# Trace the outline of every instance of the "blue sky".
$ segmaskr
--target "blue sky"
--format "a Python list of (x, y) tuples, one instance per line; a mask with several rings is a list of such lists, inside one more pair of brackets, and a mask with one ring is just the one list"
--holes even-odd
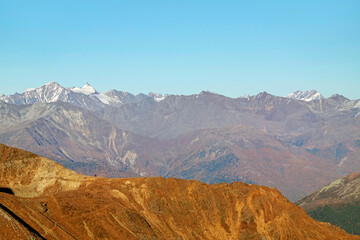
[(114, 89), (136, 93), (156, 92), (178, 94), (190, 94), (208, 90), (232, 97), (237, 97), (246, 94), (253, 95), (263, 91), (278, 95), (285, 95), (296, 90), (317, 89), (327, 97), (334, 93), (340, 93), (352, 99), (360, 99), (360, 1), (354, 0), (281, 1), (277, 0), (197, 1), (147, 1), (75, 1), (27, 1), (5, 0), (0, 2), (0, 93), (9, 94), (55, 81), (66, 87), (81, 86), (88, 82), (99, 91)]

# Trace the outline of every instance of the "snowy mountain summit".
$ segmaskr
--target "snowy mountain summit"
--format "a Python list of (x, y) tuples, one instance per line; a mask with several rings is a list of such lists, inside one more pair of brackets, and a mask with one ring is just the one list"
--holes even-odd
[(24, 104), (32, 104), (36, 102), (41, 102), (46, 103), (60, 101), (67, 101), (69, 92), (69, 90), (63, 87), (55, 82), (51, 82), (45, 85), (44, 85), (39, 88), (32, 88), (25, 90), (22, 94), (16, 93), (12, 95), (4, 96), (3, 95), (0, 99), (1, 100), (7, 103), (15, 104), (19, 105)]
[(309, 90), (307, 91), (297, 91), (290, 94), (286, 96), (285, 97), (294, 99), (306, 101), (310, 101), (322, 99), (324, 98), (321, 94), (321, 93), (315, 90)]
[(16, 93), (12, 95), (0, 95), (0, 100), (7, 103), (19, 105), (28, 104), (33, 104), (39, 102), (45, 103), (58, 102), (66, 102), (88, 110), (96, 110), (108, 105), (115, 106), (120, 106), (124, 104), (138, 102), (145, 98), (152, 98), (158, 102), (164, 100), (168, 96), (157, 93), (151, 93), (147, 95), (143, 94), (134, 95), (130, 93), (111, 90), (105, 93), (99, 92), (87, 82), (83, 87), (74, 87), (66, 88), (55, 82), (51, 82), (38, 88), (31, 88), (26, 90), (22, 93)]
[(159, 102), (165, 99), (168, 95), (166, 94), (162, 94), (150, 92), (148, 95), (148, 96), (152, 98), (156, 101)]
[(87, 83), (81, 88), (77, 87), (73, 87), (69, 89), (74, 92), (78, 92), (88, 95), (92, 94), (96, 94), (98, 92), (88, 83)]

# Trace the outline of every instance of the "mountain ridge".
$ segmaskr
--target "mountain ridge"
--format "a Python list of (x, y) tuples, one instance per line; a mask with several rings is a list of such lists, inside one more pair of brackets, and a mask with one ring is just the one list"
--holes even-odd
[[(75, 101), (70, 97), (64, 97), (70, 93), (68, 92), (79, 93), (90, 96), (94, 101), (96, 99), (107, 105), (119, 106), (128, 102), (132, 102), (136, 99), (140, 100), (144, 97), (150, 97), (157, 101), (162, 101), (168, 96), (178, 96), (176, 95), (155, 93), (151, 92), (148, 94), (141, 93), (137, 95), (132, 94), (128, 92), (124, 92), (113, 89), (103, 93), (98, 91), (87, 82), (83, 87), (72, 87), (66, 88), (60, 85), (59, 83), (52, 81), (38, 88), (31, 88), (27, 89), (22, 93), (18, 93), (7, 95), (0, 94), (0, 99), (8, 103), (19, 104), (32, 104), (39, 101), (42, 102), (53, 102), (59, 99), (61, 101)], [(285, 97), (299, 100), (308, 101), (318, 100), (324, 98), (321, 93), (315, 90), (309, 90), (305, 91), (296, 91), (285, 96)], [(47, 93), (45, 92), (54, 91), (52, 98), (46, 98)], [(220, 95), (209, 91), (203, 91), (200, 93), (194, 95), (200, 95), (204, 93), (210, 93)], [(115, 91), (118, 94), (123, 94), (120, 98), (111, 93)], [(242, 97), (236, 97), (239, 98), (248, 98), (247, 94)], [(43, 91), (45, 94), (39, 94)], [(189, 94), (184, 96), (190, 96)], [(262, 93), (256, 94), (261, 95)], [(120, 100), (121, 97), (123, 101)]]
[[(48, 159), (0, 144), (0, 169), (7, 169), (0, 172), (0, 187), (14, 189), (14, 194), (4, 192), (0, 192), (0, 237), (13, 238), (19, 237), (41, 239), (97, 239), (101, 238), (116, 239), (258, 239), (285, 239), (290, 237), (298, 239), (360, 239), (360, 237), (347, 234), (340, 229), (329, 224), (318, 222), (312, 219), (302, 210), (284, 198), (278, 190), (265, 187), (237, 182), (230, 184), (220, 184), (208, 185), (195, 180), (166, 179), (161, 177), (113, 179), (81, 176)], [(39, 178), (37, 173), (45, 173), (45, 179)], [(28, 196), (29, 188), (33, 189), (35, 194)], [(54, 175), (54, 165), (58, 166)], [(48, 184), (44, 186), (38, 182)]]
[(360, 170), (360, 162), (358, 156), (360, 152), (360, 100), (349, 100), (339, 95), (319, 100), (307, 101), (275, 96), (265, 92), (252, 96), (232, 98), (207, 91), (192, 95), (168, 95), (160, 101), (145, 95), (136, 96), (115, 90), (106, 94), (124, 103), (119, 106), (111, 106), (97, 100), (100, 105), (90, 104), (92, 95), (100, 93), (87, 84), (84, 89), (80, 88), (75, 91), (85, 91), (88, 95), (57, 87), (61, 90), (69, 92), (75, 96), (81, 96), (83, 105), (72, 102), (37, 103), (25, 105), (16, 105), (0, 102), (0, 141), (10, 145), (32, 151), (53, 159), (83, 174), (113, 177), (146, 176), (173, 176), (185, 178), (195, 178), (209, 183), (218, 182), (230, 182), (240, 180), (278, 187), (290, 199), (294, 201), (314, 191), (321, 186), (351, 172)]
[(117, 106), (131, 102), (136, 102), (141, 100), (144, 98), (152, 98), (157, 101), (163, 100), (168, 95), (164, 95), (157, 93), (149, 93), (148, 95), (142, 94), (134, 95), (130, 93), (113, 90), (111, 90), (105, 93), (101, 93), (91, 86), (87, 81), (83, 87), (72, 87), (66, 88), (60, 85), (59, 83), (52, 81), (38, 88), (31, 88), (26, 90), (22, 93), (16, 93), (12, 95), (0, 95), (0, 100), (1, 100), (7, 103), (16, 104), (33, 104), (37, 102), (49, 103), (58, 101), (67, 102), (91, 111), (104, 107), (108, 105)]
[(325, 186), (311, 194), (296, 202), (296, 204), (305, 210), (310, 216), (316, 220), (324, 222), (328, 222), (343, 229), (348, 233), (360, 235), (360, 218), (359, 214), (360, 208), (360, 172), (355, 172), (338, 179)]

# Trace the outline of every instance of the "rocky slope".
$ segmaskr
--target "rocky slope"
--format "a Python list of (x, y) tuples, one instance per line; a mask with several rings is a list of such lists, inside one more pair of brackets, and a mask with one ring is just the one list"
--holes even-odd
[(237, 182), (230, 185), (224, 183), (209, 185), (194, 180), (165, 179), (161, 177), (153, 178), (113, 179), (86, 177), (77, 174), (51, 161), (28, 152), (0, 145), (0, 184), (1, 189), (12, 189), (14, 194), (0, 192), (0, 214), (1, 238), (48, 239), (360, 239), (359, 237), (347, 234), (338, 228), (326, 223), (320, 223), (308, 217), (304, 211), (287, 200), (275, 189)]
[(342, 178), (340, 178), (308, 196), (298, 201), (297, 204), (303, 208), (307, 210), (313, 209), (319, 206), (330, 205), (342, 203), (347, 203), (351, 202), (360, 201), (360, 172), (356, 172)]
[(346, 230), (347, 232), (360, 235), (360, 217), (359, 213), (360, 209), (360, 172), (357, 172), (336, 180), (310, 195), (298, 201), (297, 204), (305, 210), (315, 219), (320, 221), (329, 222)]
[(123, 131), (113, 126), (101, 119), (80, 108), (65, 103), (57, 102), (45, 104), (43, 103), (38, 103), (31, 105), (22, 106), (0, 103), (0, 117), (2, 123), (0, 127), (0, 141), (5, 142), (10, 145), (23, 148), (51, 158), (81, 173), (92, 175), (105, 175), (111, 177), (139, 176), (145, 170), (150, 174), (156, 175), (163, 162), (156, 140)]

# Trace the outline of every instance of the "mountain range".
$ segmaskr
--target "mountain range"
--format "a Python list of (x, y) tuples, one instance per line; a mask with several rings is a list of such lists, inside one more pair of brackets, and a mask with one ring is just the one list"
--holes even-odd
[(149, 93), (148, 95), (142, 94), (134, 95), (130, 93), (113, 90), (111, 90), (105, 93), (101, 93), (97, 91), (87, 82), (82, 88), (76, 87), (66, 88), (55, 82), (51, 82), (38, 88), (33, 88), (25, 90), (22, 94), (16, 93), (12, 95), (4, 96), (5, 95), (0, 96), (0, 100), (1, 100), (7, 103), (19, 105), (28, 104), (33, 104), (39, 102), (45, 103), (58, 102), (66, 102), (91, 111), (99, 109), (108, 105), (113, 106), (119, 106), (128, 103), (138, 102), (145, 98), (151, 98), (159, 102), (167, 96), (165, 95), (154, 93)]
[(151, 239), (289, 239), (360, 239), (360, 237), (348, 234), (339, 228), (327, 223), (318, 222), (308, 216), (303, 210), (284, 198), (278, 190), (256, 185), (236, 182), (229, 185), (225, 183), (210, 185), (194, 180), (186, 180), (158, 177), (111, 179), (99, 177), (92, 177), (80, 175), (48, 159), (32, 153), (0, 144), (0, 239)]
[(351, 172), (360, 170), (360, 100), (350, 100), (343, 96), (335, 94), (327, 99), (314, 90), (301, 93), (297, 92), (286, 97), (275, 96), (265, 92), (256, 95), (231, 98), (207, 91), (192, 95), (133, 94), (114, 90), (103, 93), (98, 92), (88, 84), (82, 87), (65, 88), (53, 82), (39, 88), (27, 90), (23, 93), (0, 97), (0, 142), (16, 147), (22, 148), (52, 159), (82, 174), (112, 177), (159, 176), (199, 180), (206, 183), (213, 183), (241, 181), (276, 187), (288, 198), (293, 201), (302, 198), (328, 183)]

